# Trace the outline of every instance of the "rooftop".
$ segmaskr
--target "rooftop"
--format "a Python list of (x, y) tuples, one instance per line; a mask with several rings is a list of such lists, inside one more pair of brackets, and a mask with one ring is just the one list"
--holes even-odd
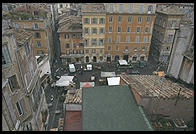
[(142, 114), (139, 109), (137, 105), (133, 95), (127, 85), (119, 85), (117, 86), (99, 86), (91, 88), (83, 88), (83, 93), (82, 98), (83, 96), (82, 109), (82, 130), (87, 131), (105, 131), (103, 130), (110, 131), (108, 130), (115, 131), (127, 130), (138, 131), (142, 131), (151, 130), (147, 125)]
[(104, 13), (105, 11), (105, 7), (103, 3), (98, 3), (94, 4), (96, 3), (92, 4), (93, 3), (89, 4), (83, 4), (82, 6), (82, 10), (81, 8), (82, 13)]
[(14, 35), (16, 39), (17, 42), (21, 44), (24, 44), (32, 35), (33, 37), (33, 32), (24, 30), (25, 29), (15, 29), (14, 31)]
[[(185, 98), (189, 98), (194, 96), (194, 91), (180, 85), (180, 84), (172, 82), (171, 80), (166, 79), (166, 78), (155, 75), (121, 75), (121, 77), (126, 83), (130, 85), (132, 89), (136, 91), (140, 96), (150, 97), (169, 98), (173, 98), (179, 95), (180, 97)], [(180, 95), (179, 93), (180, 90)]]
[(159, 13), (161, 13), (169, 15), (184, 15), (183, 12), (179, 11), (181, 10), (175, 6), (171, 6), (163, 8), (162, 8), (156, 11)]

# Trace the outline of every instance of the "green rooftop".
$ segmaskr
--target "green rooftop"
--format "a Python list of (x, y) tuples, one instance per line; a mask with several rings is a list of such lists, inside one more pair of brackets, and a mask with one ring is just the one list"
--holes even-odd
[(119, 85), (117, 86), (99, 86), (91, 88), (83, 88), (82, 97), (82, 130), (85, 131), (148, 131), (152, 130), (148, 126), (144, 118), (137, 105), (133, 95), (128, 86), (126, 85)]

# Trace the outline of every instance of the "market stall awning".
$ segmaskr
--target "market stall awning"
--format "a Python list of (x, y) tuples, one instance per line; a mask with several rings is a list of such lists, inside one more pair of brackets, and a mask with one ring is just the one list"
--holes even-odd
[(128, 65), (127, 61), (125, 60), (119, 60), (119, 64), (122, 65)]
[(80, 82), (80, 88), (93, 87), (95, 86), (95, 83), (93, 82)]
[(116, 76), (115, 72), (101, 72), (101, 77), (115, 77)]
[(120, 85), (120, 77), (110, 77), (112, 78), (107, 78), (108, 84), (109, 85)]
[(45, 74), (51, 74), (51, 71), (49, 61), (45, 62), (40, 68), (41, 71), (40, 78)]
[(61, 78), (56, 82), (56, 86), (69, 86), (69, 83), (72, 82), (72, 81), (74, 77), (75, 76), (61, 76)]

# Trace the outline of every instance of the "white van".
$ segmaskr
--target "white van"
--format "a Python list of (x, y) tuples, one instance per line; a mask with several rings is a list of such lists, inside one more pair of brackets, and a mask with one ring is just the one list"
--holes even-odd
[(92, 65), (91, 64), (87, 64), (87, 70), (92, 70)]
[(76, 71), (74, 64), (69, 64), (69, 70), (71, 73)]

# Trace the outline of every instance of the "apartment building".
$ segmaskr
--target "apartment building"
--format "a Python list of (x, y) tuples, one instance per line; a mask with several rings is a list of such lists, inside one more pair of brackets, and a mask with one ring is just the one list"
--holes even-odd
[(177, 30), (176, 35), (174, 41), (173, 48), (171, 54), (169, 63), (168, 67), (167, 72), (168, 75), (172, 76), (177, 79), (179, 78), (185, 82), (194, 84), (194, 24), (189, 21), (187, 22), (188, 19), (187, 19), (181, 23), (180, 26), (179, 30)]
[(169, 61), (169, 56), (171, 52), (174, 39), (174, 38), (176, 34), (176, 30), (179, 29), (181, 19), (183, 15), (179, 9), (173, 6), (171, 7), (170, 7), (162, 9), (156, 11), (156, 17), (154, 25), (152, 40), (151, 48), (150, 49), (152, 56), (156, 62), (160, 61), (158, 62), (168, 63)]
[(135, 62), (139, 60), (143, 61), (147, 61), (148, 59), (149, 51), (151, 40), (152, 32), (155, 16), (155, 14), (156, 4), (150, 3), (107, 3), (105, 4), (106, 8), (106, 19), (105, 32), (106, 30), (105, 37), (105, 49), (106, 61), (116, 61), (119, 59), (124, 59), (130, 62)]
[(82, 25), (84, 44), (84, 61), (85, 63), (92, 62), (103, 62), (105, 59), (104, 55), (105, 37), (105, 8), (104, 4), (99, 3), (99, 4), (92, 3), (90, 4), (83, 4), (82, 7), (81, 12), (82, 10)]
[(37, 69), (37, 65), (36, 61), (31, 44), (33, 43), (32, 37), (34, 33), (21, 29), (9, 29), (11, 28), (5, 29), (5, 27), (2, 36), (2, 95), (2, 99), (3, 97), (2, 104), (3, 108), (2, 112), (3, 120), (2, 126), (3, 130), (7, 130), (11, 131), (13, 130), (17, 131), (26, 130), (43, 130), (44, 125), (42, 115), (43, 117), (42, 111), (46, 111), (47, 107), (43, 107), (43, 100), (45, 96), (41, 88), (40, 90), (40, 85), (39, 70)]
[(61, 55), (62, 63), (66, 64), (70, 63), (81, 62), (79, 63), (83, 62), (84, 52), (84, 48), (82, 34), (82, 30), (81, 17), (73, 16), (71, 17), (61, 18), (63, 19), (59, 20), (59, 28), (57, 32), (59, 33), (60, 45), (61, 51)]
[(14, 28), (21, 28), (34, 32), (33, 41), (33, 46), (34, 54), (37, 55), (48, 54), (50, 51), (49, 38), (52, 38), (50, 34), (52, 29), (48, 27), (52, 26), (51, 25), (51, 14), (48, 8), (41, 8), (41, 7), (37, 5), (27, 4), (23, 4), (23, 5), (16, 7), (13, 12), (10, 12), (7, 16), (11, 18), (13, 25)]

